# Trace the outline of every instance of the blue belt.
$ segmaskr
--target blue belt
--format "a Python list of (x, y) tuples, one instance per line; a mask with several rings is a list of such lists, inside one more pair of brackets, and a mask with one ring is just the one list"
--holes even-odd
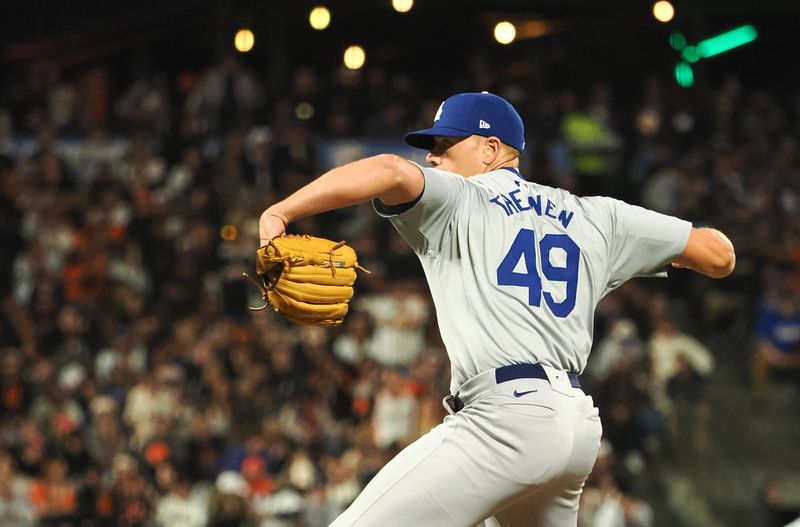
[[(495, 379), (497, 384), (508, 381), (523, 378), (529, 378), (548, 379), (544, 369), (540, 364), (514, 364), (495, 369)], [(572, 387), (580, 389), (581, 387), (577, 373), (568, 372), (568, 376)]]
[[(494, 385), (517, 379), (529, 378), (548, 379), (543, 367), (539, 364), (515, 364), (501, 367), (494, 369)], [(464, 408), (465, 404), (458, 394), (454, 395), (449, 395), (442, 401), (449, 407), (448, 411), (452, 414), (457, 412)], [(489, 370), (467, 381), (461, 388), (470, 383), (484, 383), (483, 388), (486, 389), (485, 382), (492, 382), (485, 375), (490, 374), (492, 370)], [(573, 388), (581, 389), (577, 373), (567, 372), (570, 383)]]

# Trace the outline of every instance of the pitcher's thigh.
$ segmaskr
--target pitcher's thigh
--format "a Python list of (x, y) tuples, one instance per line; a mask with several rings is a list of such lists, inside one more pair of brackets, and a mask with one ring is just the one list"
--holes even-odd
[(460, 416), (448, 417), (443, 423), (402, 451), (381, 470), (346, 511), (330, 527), (472, 527), (490, 515), (503, 500), (525, 490), (526, 486), (503, 478), (496, 469), (498, 464), (497, 449)]
[(514, 503), (485, 522), (487, 527), (576, 527), (578, 507), (584, 481), (566, 478), (552, 482), (546, 486), (539, 487), (536, 491)]

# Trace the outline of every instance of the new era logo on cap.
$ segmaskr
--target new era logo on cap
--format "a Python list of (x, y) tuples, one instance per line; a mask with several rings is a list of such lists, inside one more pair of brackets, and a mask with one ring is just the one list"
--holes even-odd
[(442, 102), (439, 107), (435, 115), (434, 119), (434, 123), (440, 119), (442, 114), (444, 105), (446, 103)]
[(524, 150), (524, 126), (519, 115), (510, 103), (498, 96), (487, 92), (480, 93), (463, 93), (452, 96), (440, 105), (435, 115), (433, 127), (407, 134), (404, 138), (408, 144), (415, 147), (430, 150), (433, 146), (435, 137), (447, 137), (462, 138), (474, 135), (486, 137), (495, 136), (504, 143), (513, 147), (520, 151)]

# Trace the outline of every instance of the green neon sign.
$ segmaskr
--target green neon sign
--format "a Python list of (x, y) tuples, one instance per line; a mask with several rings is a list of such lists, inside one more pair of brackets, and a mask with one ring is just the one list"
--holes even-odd
[(726, 52), (754, 41), (758, 38), (758, 32), (753, 25), (744, 25), (700, 41), (694, 45), (688, 45), (684, 35), (677, 32), (671, 34), (669, 38), (670, 46), (678, 52), (683, 60), (674, 67), (674, 76), (678, 84), (683, 87), (691, 87), (694, 82), (694, 76), (691, 64), (696, 63), (702, 59), (706, 59)]
[(669, 37), (669, 42), (671, 47), (677, 51), (682, 51), (687, 45), (687, 41), (686, 36), (679, 32), (673, 32)]
[(677, 82), (679, 86), (686, 88), (691, 87), (694, 83), (694, 76), (692, 68), (690, 65), (684, 62), (679, 62), (674, 69), (674, 75)]
[(755, 27), (751, 25), (744, 25), (701, 41), (696, 46), (698, 53), (701, 58), (707, 58), (712, 57), (749, 43), (757, 39), (758, 33)]
[(690, 45), (685, 47), (682, 52), (681, 55), (684, 60), (689, 63), (694, 63), (701, 59), (701, 55), (697, 46)]

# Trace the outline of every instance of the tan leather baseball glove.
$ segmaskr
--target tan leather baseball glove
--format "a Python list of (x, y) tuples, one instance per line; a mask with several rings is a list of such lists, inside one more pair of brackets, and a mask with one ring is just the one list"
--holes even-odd
[(269, 306), (286, 316), (292, 323), (328, 327), (340, 325), (348, 310), (348, 303), (354, 292), (353, 288), (356, 278), (356, 269), (367, 271), (358, 264), (355, 251), (344, 243), (307, 235), (285, 235), (276, 238), (258, 249), (256, 255), (256, 269), (259, 279), (255, 279), (246, 273), (242, 273), (258, 287), (265, 302), (264, 306), (249, 309), (256, 311), (262, 310)]

